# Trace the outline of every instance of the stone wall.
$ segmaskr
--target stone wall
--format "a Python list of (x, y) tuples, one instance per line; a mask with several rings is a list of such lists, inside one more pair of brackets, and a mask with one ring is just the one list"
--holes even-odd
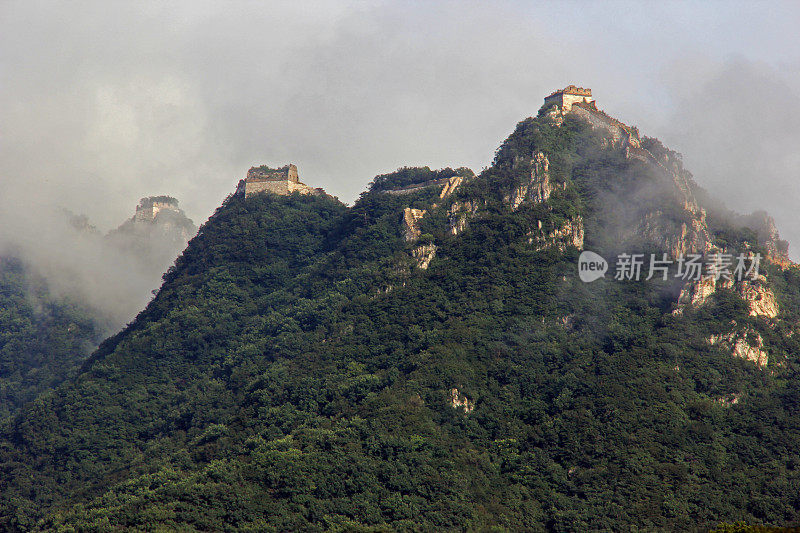
[(297, 182), (293, 182), (288, 180), (278, 181), (251, 181), (243, 180), (237, 188), (237, 192), (244, 193), (245, 197), (264, 192), (282, 195), (287, 195), (296, 192), (303, 194), (322, 195), (325, 191)]
[(437, 186), (447, 186), (448, 179), (442, 179), (434, 180), (410, 185), (393, 189), (387, 189), (380, 192), (392, 195), (401, 195), (419, 192), (427, 188)]
[(283, 195), (289, 194), (289, 180), (284, 180), (282, 181), (244, 181), (244, 192), (246, 197), (263, 192), (268, 192)]
[(299, 178), (297, 168), (294, 164), (290, 164), (287, 171), (287, 177), (288, 181), (295, 183), (299, 183)]
[(298, 183), (299, 181), (299, 177), (297, 167), (293, 164), (289, 164), (278, 169), (272, 169), (264, 166), (258, 167), (253, 167), (248, 170), (247, 177), (247, 181), (288, 181)]
[(134, 218), (135, 222), (148, 222), (153, 221), (159, 212), (164, 209), (177, 210), (178, 203), (177, 200), (163, 201), (155, 201), (150, 198), (143, 198), (138, 206), (137, 206)]
[(590, 110), (580, 107), (576, 107), (570, 111), (580, 117), (590, 124), (595, 128), (601, 129), (609, 133), (613, 146), (640, 148), (641, 146), (637, 132), (620, 121), (611, 117), (600, 111)]
[(239, 181), (235, 192), (246, 197), (261, 193), (271, 193), (281, 195), (286, 195), (296, 192), (320, 196), (326, 195), (323, 189), (311, 187), (299, 181), (297, 166), (290, 164), (277, 170), (260, 167), (253, 167), (249, 170), (245, 179)]
[(591, 104), (595, 101), (592, 97), (591, 89), (580, 88), (573, 85), (569, 85), (564, 89), (553, 93), (544, 99), (544, 109), (554, 105), (561, 108), (565, 111), (570, 111), (573, 105), (577, 103)]

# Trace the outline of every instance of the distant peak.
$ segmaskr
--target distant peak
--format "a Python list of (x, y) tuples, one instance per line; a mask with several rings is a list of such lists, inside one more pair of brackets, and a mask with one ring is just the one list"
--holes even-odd
[(142, 198), (137, 206), (134, 221), (138, 223), (145, 222), (152, 222), (161, 210), (167, 210), (182, 213), (178, 207), (179, 202), (175, 197), (163, 195), (151, 196)]
[(151, 207), (155, 205), (177, 207), (179, 202), (176, 198), (170, 196), (164, 195), (160, 195), (156, 196), (152, 196), (141, 198), (138, 208), (147, 208)]

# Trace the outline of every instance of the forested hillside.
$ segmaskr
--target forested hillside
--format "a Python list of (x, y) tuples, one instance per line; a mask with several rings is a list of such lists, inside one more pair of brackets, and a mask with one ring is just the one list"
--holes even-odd
[[(800, 423), (796, 326), (800, 286), (799, 270), (765, 262), (766, 282), (782, 309), (775, 319), (750, 314), (747, 301), (733, 288), (719, 288), (701, 305), (677, 307), (681, 284), (671, 280), (580, 282), (576, 267), (580, 247), (606, 254), (634, 244), (646, 251), (668, 249), (676, 243), (650, 238), (649, 228), (678, 228), (698, 212), (687, 198), (701, 195), (682, 166), (664, 175), (674, 156), (653, 139), (642, 143), (659, 164), (614, 145), (605, 132), (572, 115), (557, 122), (545, 114), (522, 121), (499, 149), (492, 166), (476, 176), (466, 169), (406, 169), (379, 177), (351, 208), (329, 197), (260, 195), (228, 197), (166, 274), (159, 294), (128, 328), (103, 342), (75, 378), (36, 399), (0, 429), (0, 529), (49, 530), (359, 531), (551, 531), (708, 529), (720, 522), (795, 524), (800, 506)], [(708, 236), (698, 230), (695, 242), (768, 253), (753, 231), (737, 225), (726, 211), (708, 210)], [(759, 333), (770, 361), (761, 367), (708, 338), (736, 327)], [(642, 231), (627, 233), (635, 221), (658, 208)], [(404, 232), (408, 209), (414, 210), (414, 231)], [(464, 181), (445, 192), (440, 183), (458, 177)], [(624, 217), (610, 205), (629, 204)]]
[(174, 201), (174, 208), (161, 210), (157, 217), (133, 217), (104, 237), (85, 215), (77, 215), (65, 209), (41, 213), (40, 223), (48, 226), (49, 240), (30, 239), (20, 235), (9, 241), (7, 236), (0, 249), (0, 420), (14, 414), (26, 403), (75, 374), (81, 364), (104, 338), (118, 330), (140, 310), (149, 299), (151, 290), (158, 287), (161, 275), (196, 232), (196, 227), (177, 207), (177, 200), (170, 197), (151, 197), (142, 200)]
[(78, 369), (81, 363), (109, 330), (108, 325), (99, 320), (95, 312), (87, 306), (67, 297), (60, 297), (52, 293), (44, 280), (22, 261), (12, 256), (0, 257), (0, 421), (17, 411), (23, 404), (34, 399), (38, 394), (59, 384)]

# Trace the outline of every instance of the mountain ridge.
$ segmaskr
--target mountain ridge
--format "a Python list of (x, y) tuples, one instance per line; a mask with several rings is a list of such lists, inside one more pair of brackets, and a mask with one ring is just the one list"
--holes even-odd
[[(747, 301), (729, 287), (719, 287), (702, 303), (673, 314), (682, 287), (673, 281), (581, 283), (576, 266), (581, 247), (608, 254), (631, 246), (668, 251), (675, 242), (661, 236), (692, 231), (686, 250), (716, 242), (728, 219), (709, 211), (705, 227), (692, 225), (702, 217), (668, 169), (640, 159), (574, 112), (552, 117), (543, 113), (520, 122), (498, 151), (491, 167), (474, 177), (462, 169), (404, 169), (377, 178), (352, 208), (326, 197), (260, 194), (228, 197), (164, 277), (162, 289), (131, 325), (102, 344), (75, 380), (36, 400), (0, 430), (0, 524), (9, 529), (102, 528), (232, 530), (489, 530), (695, 529), (734, 519), (783, 525), (797, 520), (800, 473), (785, 450), (800, 443), (800, 420), (787, 408), (799, 400), (790, 382), (800, 369), (792, 356), (800, 347), (788, 331), (799, 322), (800, 278), (795, 267), (764, 266), (780, 310), (773, 328), (764, 316), (751, 316)], [(731, 331), (731, 323), (759, 332), (770, 356), (765, 370), (707, 341), (709, 336)], [(725, 243), (758, 252), (765, 243), (752, 242), (755, 232), (726, 226)], [(649, 231), (629, 231), (651, 213)], [(697, 186), (678, 168), (693, 196)], [(433, 187), (413, 186), (447, 178)]]

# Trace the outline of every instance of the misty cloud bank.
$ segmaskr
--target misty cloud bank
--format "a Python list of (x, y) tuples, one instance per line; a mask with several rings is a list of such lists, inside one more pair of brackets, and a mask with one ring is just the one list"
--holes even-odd
[(172, 263), (187, 242), (174, 232), (152, 231), (148, 228), (132, 230), (130, 220), (120, 230), (106, 236), (90, 226), (80, 226), (74, 223), (75, 215), (37, 203), (14, 210), (6, 208), (0, 214), (0, 257), (14, 257), (22, 260), (38, 275), (46, 280), (48, 290), (55, 296), (71, 299), (93, 312), (98, 323), (117, 328), (131, 320), (151, 299), (153, 290), (160, 286), (162, 274)]
[(800, 219), (797, 215), (800, 204), (800, 90), (790, 82), (788, 77), (763, 63), (736, 60), (725, 64), (710, 73), (710, 79), (701, 85), (682, 91), (673, 117), (665, 129), (665, 137), (675, 139), (675, 149), (683, 151), (685, 164), (695, 175), (698, 182), (714, 196), (725, 201), (731, 209), (744, 213), (763, 209), (774, 217), (783, 237), (791, 242), (789, 253), (795, 261), (800, 260)]
[(0, 248), (22, 250), (59, 288), (81, 292), (99, 302), (124, 299), (144, 306), (160, 277), (125, 270), (126, 258), (107, 255), (99, 244), (78, 240), (57, 216), (59, 206), (88, 215), (104, 233), (117, 225), (143, 195), (166, 194), (179, 198), (189, 217), (201, 224), (253, 164), (297, 164), (303, 181), (352, 202), (374, 176), (407, 165), (485, 167), (518, 120), (536, 114), (544, 95), (571, 82), (592, 88), (602, 109), (682, 152), (698, 183), (742, 213), (764, 208), (774, 215), (795, 259), (800, 257), (800, 224), (793, 215), (799, 199), (800, 38), (796, 29), (800, 8), (786, 3), (767, 10), (746, 3), (660, 4), (568, 2), (569, 17), (554, 12), (551, 3), (503, 2), (487, 4), (466, 2), (414, 3), (315, 2), (312, 7), (283, 2), (201, 2), (71, 3), (7, 1), (0, 4)]

